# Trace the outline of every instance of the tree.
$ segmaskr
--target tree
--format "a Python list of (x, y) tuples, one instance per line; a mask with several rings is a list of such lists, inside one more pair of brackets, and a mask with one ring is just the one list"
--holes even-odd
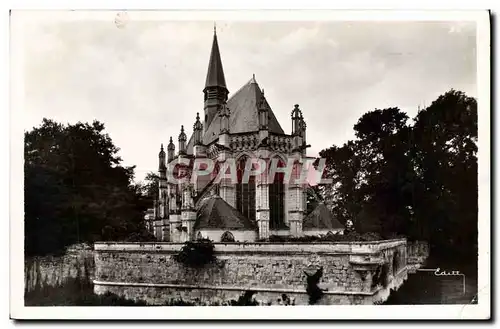
[(25, 133), (25, 252), (29, 255), (38, 255), (61, 252), (69, 245), (78, 242), (93, 242), (100, 239), (124, 239), (133, 232), (143, 231), (143, 215), (147, 206), (137, 187), (132, 184), (135, 167), (124, 167), (120, 165), (122, 160), (117, 154), (119, 150), (104, 131), (104, 125), (96, 120), (91, 124), (78, 123), (73, 125), (63, 125), (44, 118), (42, 125)]
[(477, 163), (477, 103), (475, 99), (466, 96), (463, 92), (451, 90), (438, 98), (427, 108), (417, 115), (413, 129), (415, 146), (414, 161), (420, 180), (416, 209), (420, 212), (419, 217), (422, 226), (426, 227), (426, 234), (436, 250), (446, 252), (450, 250), (459, 251), (461, 255), (477, 256), (478, 181), (477, 176), (478, 172)]
[(321, 186), (320, 191), (322, 196), (340, 221), (351, 220), (358, 232), (374, 231), (387, 237), (396, 234), (403, 234), (412, 239), (424, 239), (429, 241), (434, 250), (476, 257), (477, 247), (477, 141), (477, 101), (458, 91), (450, 90), (435, 101), (415, 117), (413, 126), (408, 123), (408, 116), (397, 108), (379, 109), (364, 114), (354, 126), (356, 139), (347, 142), (341, 147), (333, 146), (320, 152), (320, 156), (326, 159), (325, 175), (333, 180), (332, 186)]
[(354, 142), (350, 141), (341, 147), (333, 146), (328, 149), (322, 150), (319, 155), (326, 160), (324, 174), (326, 178), (332, 179), (332, 185), (323, 185), (319, 187), (320, 194), (339, 221), (344, 224), (349, 220), (355, 223), (358, 214), (360, 210), (361, 197), (359, 190), (361, 179), (360, 157), (357, 154), (357, 146)]
[(154, 200), (158, 200), (159, 190), (159, 177), (156, 173), (152, 172), (148, 172), (145, 177), (143, 182), (140, 184), (143, 195), (150, 199), (150, 204), (154, 204), (153, 203)]
[(382, 234), (386, 236), (406, 232), (410, 218), (411, 192), (408, 188), (412, 183), (411, 166), (411, 161), (409, 157), (409, 140), (408, 135), (411, 129), (407, 125), (408, 116), (397, 108), (390, 108), (382, 110), (377, 110), (364, 114), (354, 127), (355, 133), (358, 138), (356, 142), (360, 159), (361, 174), (363, 181), (360, 187), (363, 209), (367, 217), (378, 223)]

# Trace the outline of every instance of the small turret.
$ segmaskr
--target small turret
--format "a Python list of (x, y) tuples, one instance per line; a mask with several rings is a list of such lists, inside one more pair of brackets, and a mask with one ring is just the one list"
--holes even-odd
[(220, 125), (220, 135), (227, 134), (229, 134), (230, 129), (229, 127), (229, 123), (230, 111), (226, 104), (222, 104), (219, 109)]
[(184, 131), (184, 128), (182, 124), (181, 126), (181, 131), (178, 138), (179, 146), (179, 155), (182, 155), (186, 154), (186, 145), (187, 137)]
[(173, 159), (175, 155), (175, 145), (174, 145), (172, 137), (170, 135), (169, 145), (168, 143), (167, 150), (168, 153), (167, 160), (169, 164)]
[(199, 113), (197, 113), (196, 118), (196, 120), (193, 126), (194, 144), (195, 145), (201, 145), (202, 143), (202, 139), (203, 125), (200, 121)]
[(303, 121), (302, 113), (300, 109), (298, 104), (295, 104), (291, 114), (292, 122), (292, 136), (296, 136), (300, 135), (301, 130), (300, 125), (301, 125), (301, 121)]
[(302, 117), (302, 121), (301, 119), (299, 127), (300, 129), (300, 135), (303, 139), (304, 143), (306, 143), (306, 131), (307, 125), (304, 119)]
[(264, 90), (262, 90), (262, 94), (258, 108), (259, 116), (259, 130), (268, 130), (268, 116), (269, 116), (267, 104), (264, 94)]
[(298, 152), (304, 154), (304, 139), (303, 137), (305, 133), (305, 123), (303, 119), (302, 113), (300, 109), (298, 104), (296, 104), (293, 109), (291, 114), (292, 122), (292, 152)]
[(161, 147), (159, 154), (159, 171), (161, 172), (166, 170), (165, 155), (166, 155), (164, 151), (163, 144), (162, 142)]

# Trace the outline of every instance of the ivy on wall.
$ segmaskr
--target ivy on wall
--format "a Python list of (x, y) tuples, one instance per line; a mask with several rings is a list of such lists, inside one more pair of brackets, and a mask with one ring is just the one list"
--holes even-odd
[(185, 265), (185, 266), (197, 268), (203, 267), (208, 264), (216, 263), (215, 249), (213, 244), (210, 240), (206, 239), (201, 239), (194, 241), (189, 241), (185, 242), (179, 253), (173, 256), (174, 260)]

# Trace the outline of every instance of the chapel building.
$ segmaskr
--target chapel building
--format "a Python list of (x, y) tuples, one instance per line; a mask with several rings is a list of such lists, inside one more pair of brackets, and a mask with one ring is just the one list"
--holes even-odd
[[(193, 112), (194, 123), (192, 134), (188, 140), (184, 127), (180, 127), (177, 149), (171, 136), (165, 153), (162, 143), (159, 155), (159, 197), (146, 216), (147, 226), (160, 241), (179, 242), (207, 238), (215, 242), (248, 241), (265, 240), (271, 235), (303, 236), (310, 235), (342, 234), (344, 228), (333, 216), (324, 203), (319, 202), (311, 212), (307, 214), (306, 195), (310, 187), (307, 183), (297, 184), (285, 182), (283, 173), (277, 173), (271, 181), (263, 175), (243, 180), (245, 166), (249, 158), (263, 159), (270, 167), (273, 162), (279, 167), (285, 167), (291, 160), (295, 161), (293, 173), (298, 176), (301, 170), (299, 159), (307, 159), (306, 124), (298, 104), (292, 107), (291, 116), (292, 131), (288, 135), (279, 123), (254, 76), (230, 97), (224, 74), (216, 32), (215, 30), (203, 94), (203, 116)], [(211, 175), (197, 177), (193, 184), (191, 179), (181, 184), (174, 183), (170, 177), (191, 177), (194, 160), (208, 158), (216, 162), (216, 168)], [(222, 164), (231, 160), (236, 164), (237, 180), (223, 179), (217, 182), (216, 177)], [(191, 163), (186, 165), (178, 163)]]

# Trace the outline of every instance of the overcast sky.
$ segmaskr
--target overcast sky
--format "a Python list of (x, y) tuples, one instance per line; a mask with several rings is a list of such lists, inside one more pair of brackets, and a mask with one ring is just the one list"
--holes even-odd
[[(321, 150), (334, 144), (339, 145), (354, 137), (352, 127), (362, 114), (372, 109), (397, 106), (413, 117), (419, 106), (428, 105), (438, 96), (452, 88), (464, 91), (469, 96), (477, 97), (476, 78), (476, 33), (474, 23), (426, 22), (217, 22), (217, 33), (227, 85), (231, 95), (255, 75), (285, 133), (291, 133), (290, 113), (295, 103), (299, 103), (307, 123), (308, 143), (312, 145), (308, 152), (314, 156)], [(141, 180), (148, 171), (157, 171), (160, 143), (167, 143), (170, 135), (176, 142), (182, 123), (190, 136), (197, 111), (203, 113), (203, 90), (213, 35), (213, 22), (180, 22), (142, 21), (130, 19), (118, 26), (112, 21), (58, 21), (30, 26), (26, 29), (25, 64), (25, 104), (24, 125), (26, 130), (39, 125), (44, 116), (62, 123), (89, 122), (95, 119), (105, 123), (106, 130), (119, 148), (125, 165), (136, 165), (136, 178)]]

